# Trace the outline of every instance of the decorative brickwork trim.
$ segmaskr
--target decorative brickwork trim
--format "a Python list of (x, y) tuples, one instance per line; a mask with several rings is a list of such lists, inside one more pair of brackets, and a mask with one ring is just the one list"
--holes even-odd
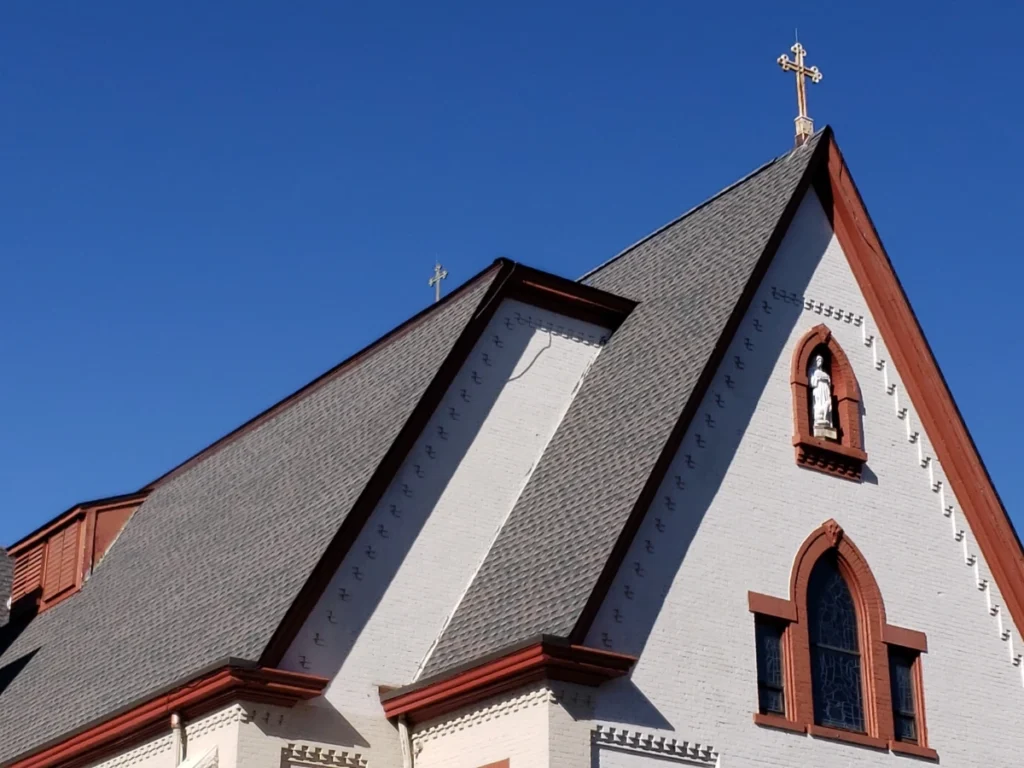
[[(96, 760), (170, 728), (169, 714), (178, 713), (188, 720), (211, 711), (235, 699), (292, 707), (298, 701), (313, 698), (321, 693), (329, 681), (325, 678), (253, 666), (240, 666), (236, 664), (219, 668), (180, 687), (158, 696), (52, 746), (12, 763), (8, 768), (74, 768)], [(230, 710), (217, 716), (226, 723), (236, 716), (240, 718), (242, 710)]]
[(636, 661), (634, 657), (571, 644), (557, 638), (546, 638), (470, 668), (382, 694), (382, 705), (388, 719), (404, 716), (412, 723), (421, 722), (496, 695), (542, 680), (557, 680), (595, 687), (606, 681), (626, 674)]
[(95, 768), (125, 768), (145, 762), (157, 755), (171, 750), (173, 745), (172, 736), (168, 735), (153, 740), (143, 745), (112, 758), (100, 764)]
[(241, 705), (235, 704), (200, 720), (187, 723), (187, 734), (189, 739), (194, 740), (233, 724), (247, 720), (248, 714)]
[[(863, 449), (860, 407), (861, 397), (859, 384), (847, 356), (826, 325), (819, 324), (806, 333), (794, 350), (790, 377), (793, 405), (794, 431), (793, 443), (798, 465), (850, 479), (859, 480), (867, 457)], [(831, 375), (838, 419), (838, 442), (813, 436), (810, 420), (808, 369), (813, 354), (822, 347), (827, 348), (831, 362)]]
[(449, 713), (441, 719), (414, 732), (412, 736), (413, 743), (418, 746), (425, 742), (434, 740), (516, 712), (543, 704), (553, 704), (559, 701), (560, 695), (547, 686), (542, 685), (528, 691), (507, 697), (502, 697), (483, 704), (476, 708), (468, 707), (459, 712)]
[[(775, 618), (787, 624), (784, 634), (784, 683), (786, 707), (786, 716), (754, 714), (754, 722), (759, 725), (807, 732), (814, 736), (839, 740), (882, 749), (895, 742), (887, 646), (894, 645), (922, 653), (927, 651), (927, 639), (924, 633), (887, 624), (882, 594), (864, 556), (835, 520), (829, 519), (803, 542), (794, 560), (788, 600), (748, 591), (748, 606), (752, 613)], [(816, 725), (814, 721), (813, 692), (807, 598), (810, 576), (818, 560), (830, 552), (835, 553), (839, 570), (849, 587), (857, 612), (866, 733), (858, 733)], [(921, 748), (926, 749), (927, 740), (921, 660), (916, 658), (914, 669), (917, 728)]]
[(359, 753), (342, 750), (336, 748), (294, 743), (290, 743), (282, 749), (282, 763), (286, 766), (298, 768), (308, 766), (338, 768), (367, 768), (367, 760)]
[(671, 761), (700, 766), (717, 766), (720, 754), (710, 745), (678, 740), (674, 738), (618, 727), (604, 726), (597, 724), (592, 731), (592, 744), (599, 747), (654, 756)]

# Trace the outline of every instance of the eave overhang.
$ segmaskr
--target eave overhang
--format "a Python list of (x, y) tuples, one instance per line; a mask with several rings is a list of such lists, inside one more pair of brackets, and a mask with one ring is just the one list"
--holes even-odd
[(410, 723), (422, 722), (500, 694), (543, 680), (561, 681), (595, 687), (607, 681), (627, 674), (636, 661), (636, 657), (573, 644), (561, 638), (544, 636), (473, 663), (399, 689), (382, 692), (381, 699), (385, 714), (390, 719), (403, 717)]
[(325, 678), (259, 666), (243, 660), (232, 659), (181, 685), (129, 708), (110, 718), (87, 727), (73, 735), (13, 762), (8, 768), (75, 768), (128, 748), (148, 738), (170, 731), (170, 714), (176, 713), (187, 719), (193, 719), (236, 700), (288, 707), (321, 694), (329, 681)]

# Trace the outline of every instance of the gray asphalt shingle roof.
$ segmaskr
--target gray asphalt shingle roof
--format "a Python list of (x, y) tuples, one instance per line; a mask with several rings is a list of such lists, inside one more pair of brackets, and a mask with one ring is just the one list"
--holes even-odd
[(637, 301), (638, 305), (602, 350), (476, 577), (437, 644), (422, 674), (426, 678), (536, 635), (570, 635), (653, 468), (711, 356), (787, 205), (794, 197), (820, 139), (821, 132), (804, 145), (773, 161), (583, 278), (586, 284)]
[(0, 763), (4, 763), (183, 681), (228, 657), (257, 660), (314, 566), (478, 306), (496, 274), (491, 268), (383, 344), (330, 374), (266, 418), (163, 480), (135, 513), (80, 593), (36, 617), (0, 656)]
[[(475, 279), (399, 334), (324, 379), (249, 428), (164, 478), (131, 519), (79, 595), (36, 617), (0, 656), (0, 765), (185, 680), (226, 657), (259, 659), (284, 615), (493, 282), (493, 269)], [(583, 283), (640, 302), (603, 349), (423, 672), (429, 676), (538, 634), (568, 635), (577, 621), (616, 540), (770, 238), (805, 173), (820, 136), (772, 162), (586, 276)]]

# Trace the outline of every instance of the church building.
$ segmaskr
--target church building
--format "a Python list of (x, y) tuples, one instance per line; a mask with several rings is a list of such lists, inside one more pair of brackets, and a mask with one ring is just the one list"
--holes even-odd
[(76, 505), (5, 550), (0, 578), (9, 610), (0, 621), (0, 766), (8, 768), (775, 768), (1021, 765), (1024, 745), (1024, 552), (941, 374), (830, 128), (812, 132), (802, 101), (795, 146), (575, 281), (502, 258), (335, 368), (141, 489)]

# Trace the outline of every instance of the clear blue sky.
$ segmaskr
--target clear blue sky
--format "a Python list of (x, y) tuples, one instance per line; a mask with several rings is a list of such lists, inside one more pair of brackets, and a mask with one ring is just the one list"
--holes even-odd
[(831, 124), (984, 458), (1019, 529), (1024, 525), (1017, 446), (1024, 421), (1012, 395), (1024, 376), (1019, 329), (1023, 267), (1020, 245), (1024, 51), (1024, 6), (981, 2), (827, 3), (654, 1), (522, 2), (128, 2), (6, 2), (0, 19), (0, 543), (9, 543), (77, 501), (135, 490), (342, 359), (430, 302), (426, 281), (436, 254), (456, 285), (501, 254), (573, 278), (791, 145), (794, 84), (774, 63), (792, 42), (794, 26), (825, 78), (809, 95), (817, 125)]

